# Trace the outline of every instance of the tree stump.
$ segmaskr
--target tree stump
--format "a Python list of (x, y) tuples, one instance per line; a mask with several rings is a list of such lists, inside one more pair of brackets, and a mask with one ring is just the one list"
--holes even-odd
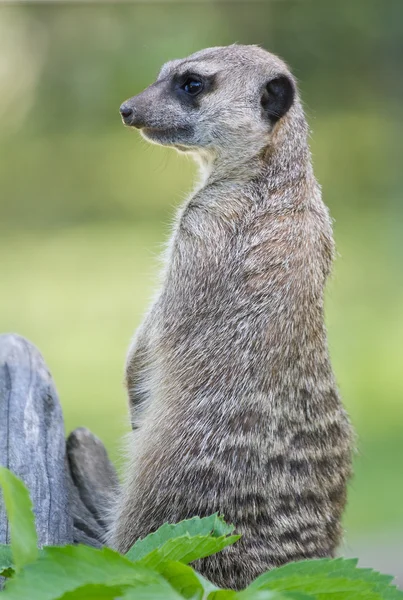
[[(42, 356), (35, 346), (20, 336), (13, 334), (0, 335), (0, 464), (8, 468), (23, 480), (30, 493), (34, 509), (39, 546), (78, 543), (100, 547), (105, 543), (108, 515), (119, 488), (116, 472), (101, 441), (85, 428), (78, 428), (69, 435), (66, 446), (62, 411), (53, 381)], [(4, 505), (0, 500), (0, 544), (10, 543), (9, 529)]]
[[(34, 508), (39, 545), (61, 545), (73, 542), (73, 523), (65, 462), (66, 457), (63, 416), (57, 393), (51, 376), (40, 353), (33, 344), (15, 334), (0, 335), (0, 464), (8, 468), (23, 480), (30, 492)], [(0, 503), (0, 543), (10, 543), (8, 523), (3, 503)]]

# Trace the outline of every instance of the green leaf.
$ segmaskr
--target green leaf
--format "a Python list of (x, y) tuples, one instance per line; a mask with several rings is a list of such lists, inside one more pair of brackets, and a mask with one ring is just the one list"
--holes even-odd
[(180, 562), (166, 561), (158, 565), (157, 570), (171, 586), (174, 589), (184, 598), (189, 599), (201, 600), (215, 586), (200, 576), (190, 567)]
[(166, 582), (163, 581), (158, 584), (151, 584), (146, 586), (114, 585), (115, 586), (90, 584), (83, 586), (59, 596), (57, 600), (153, 600), (183, 600), (181, 596), (176, 593)]
[(298, 591), (293, 591), (291, 592), (281, 592), (281, 598), (284, 600), (315, 600), (315, 597)]
[(202, 536), (198, 536), (190, 537), (187, 535), (177, 538), (169, 539), (165, 544), (151, 552), (142, 558), (138, 563), (153, 569), (157, 569), (159, 565), (167, 560), (178, 561), (187, 564), (199, 559), (216, 553), (220, 551), (224, 548), (236, 542), (241, 536), (224, 536), (220, 537)]
[(256, 590), (245, 590), (236, 594), (236, 600), (317, 600), (314, 596), (309, 595), (295, 591), (291, 592), (281, 592), (266, 590), (254, 591)]
[(114, 600), (117, 598), (122, 598), (124, 594), (129, 588), (128, 586), (120, 585), (111, 586), (105, 585), (89, 584), (77, 588), (73, 591), (70, 591), (58, 597), (58, 600)]
[(34, 515), (32, 509), (32, 503), (28, 491), (22, 481), (6, 468), (0, 466), (0, 485), (2, 488), (3, 496), (11, 531), (11, 548), (14, 566), (17, 572), (25, 565), (36, 560), (38, 555), (37, 542), (37, 538)]
[(142, 587), (137, 587), (136, 589), (130, 588), (125, 591), (124, 595), (118, 598), (121, 600), (183, 600), (183, 597), (181, 596), (165, 582), (164, 584), (154, 584)]
[(361, 597), (365, 597), (366, 600), (382, 600), (382, 596), (375, 591), (371, 585), (366, 582), (357, 580), (351, 580), (347, 578), (335, 578), (331, 579), (324, 577), (311, 576), (306, 578), (301, 578), (296, 576), (282, 580), (278, 580), (269, 588), (281, 591), (290, 591), (294, 590), (313, 595), (315, 599), (319, 600), (324, 599), (342, 598), (344, 600), (356, 600)]
[(205, 597), (206, 597), (211, 593), (220, 589), (214, 584), (206, 578), (196, 571), (194, 571), (202, 586), (203, 586), (204, 592)]
[(6, 578), (10, 578), (14, 575), (15, 571), (12, 567), (8, 567), (10, 568), (5, 568), (5, 569), (0, 571), (0, 576)]
[(207, 597), (207, 600), (232, 600), (237, 597), (237, 592), (233, 590), (231, 590), (217, 589), (217, 590), (210, 592)]
[(219, 590), (208, 595), (208, 600), (316, 600), (316, 597), (296, 592), (279, 592), (267, 590), (257, 590), (247, 589), (240, 592), (236, 592), (231, 590)]
[(403, 600), (403, 592), (398, 591), (394, 586), (390, 585), (392, 577), (387, 575), (382, 575), (370, 569), (357, 568), (357, 559), (351, 559), (347, 560), (339, 558), (335, 559), (309, 560), (291, 563), (263, 574), (252, 583), (248, 589), (254, 590), (271, 589), (269, 590), (288, 591), (296, 590), (312, 595), (319, 600), (335, 598), (346, 600), (354, 600), (360, 598), (367, 600)]
[(0, 573), (1, 575), (2, 571), (10, 568), (13, 567), (13, 563), (12, 556), (11, 546), (9, 545), (0, 544)]
[(393, 577), (388, 575), (382, 575), (370, 569), (365, 569), (357, 568), (358, 559), (349, 559), (337, 558), (335, 559), (327, 559), (307, 560), (291, 563), (265, 573), (256, 579), (251, 585), (252, 588), (260, 587), (261, 582), (272, 581), (299, 574), (303, 576), (311, 575), (328, 576), (332, 577), (337, 576), (347, 576), (351, 578), (361, 578), (364, 573), (367, 581), (372, 580), (387, 585), (392, 581)]
[(144, 538), (136, 541), (126, 555), (130, 560), (135, 561), (139, 560), (154, 550), (160, 547), (172, 538), (182, 537), (186, 535), (193, 536), (205, 536), (220, 537), (231, 534), (234, 530), (234, 526), (226, 524), (222, 517), (216, 513), (208, 517), (203, 518), (197, 517), (182, 521), (176, 524), (171, 524), (167, 523), (163, 525), (155, 532), (150, 534)]
[(45, 547), (36, 562), (25, 566), (17, 576), (7, 582), (5, 590), (1, 600), (19, 600), (23, 599), (36, 600), (56, 600), (68, 592), (89, 584), (116, 586), (129, 585), (134, 588), (146, 586), (154, 584), (168, 586), (167, 582), (157, 573), (153, 572), (141, 565), (133, 563), (113, 550), (107, 548), (98, 549), (80, 545), (60, 547)]

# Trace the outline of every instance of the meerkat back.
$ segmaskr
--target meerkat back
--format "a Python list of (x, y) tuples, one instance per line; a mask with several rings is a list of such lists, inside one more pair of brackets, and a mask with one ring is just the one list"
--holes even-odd
[(237, 45), (207, 49), (164, 65), (155, 83), (120, 106), (125, 125), (138, 128), (146, 140), (192, 154), (200, 164), (201, 182), (178, 213), (166, 257), (161, 287), (133, 341), (127, 359), (126, 376), (132, 425), (131, 458), (110, 538), (119, 551), (125, 551), (137, 540), (165, 523), (218, 512), (243, 535), (239, 542), (216, 555), (199, 561), (195, 567), (218, 585), (240, 589), (265, 570), (299, 559), (333, 556), (341, 535), (340, 521), (346, 498), (346, 485), (351, 471), (352, 429), (339, 397), (329, 358), (324, 321), (323, 294), (334, 254), (331, 221), (312, 171), (306, 123), (293, 74), (281, 60), (258, 47)]

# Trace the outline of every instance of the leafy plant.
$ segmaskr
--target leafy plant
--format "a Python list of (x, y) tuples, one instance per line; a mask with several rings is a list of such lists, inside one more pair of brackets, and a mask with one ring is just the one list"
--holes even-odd
[(240, 538), (233, 534), (234, 527), (228, 524), (217, 514), (204, 518), (195, 517), (176, 524), (165, 524), (155, 532), (136, 542), (125, 556), (109, 548), (97, 549), (81, 545), (58, 547), (47, 547), (38, 551), (33, 512), (29, 494), (22, 482), (6, 468), (0, 468), (0, 481), (11, 530), (11, 546), (0, 545), (0, 574), (8, 578), (2, 598), (12, 600), (220, 600), (403, 600), (403, 593), (391, 584), (392, 578), (369, 569), (358, 568), (356, 559), (330, 559), (302, 561), (286, 565), (263, 574), (241, 592), (219, 589), (189, 566), (190, 562), (218, 552)]
[(0, 544), (0, 575), (8, 577), (13, 573), (14, 569), (12, 568), (13, 564), (12, 554), (10, 546)]
[(22, 481), (17, 478), (12, 472), (2, 466), (0, 469), (0, 485), (2, 489), (4, 502), (6, 508), (11, 530), (11, 549), (15, 570), (19, 571), (24, 565), (36, 560), (38, 554), (37, 543), (37, 538), (31, 500), (29, 494)]

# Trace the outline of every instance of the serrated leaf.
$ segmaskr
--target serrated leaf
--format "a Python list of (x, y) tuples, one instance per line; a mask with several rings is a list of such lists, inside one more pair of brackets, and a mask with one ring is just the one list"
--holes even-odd
[(155, 532), (150, 534), (144, 538), (137, 540), (131, 548), (126, 554), (127, 558), (133, 561), (139, 560), (154, 550), (160, 547), (169, 540), (187, 535), (192, 536), (205, 536), (220, 537), (231, 534), (234, 530), (234, 526), (226, 524), (222, 517), (216, 513), (210, 516), (202, 518), (196, 517), (182, 521), (176, 524), (171, 524), (167, 523), (163, 525)]
[(280, 591), (290, 591), (294, 590), (313, 595), (316, 600), (338, 598), (345, 600), (355, 600), (362, 595), (368, 600), (382, 600), (382, 596), (374, 590), (372, 585), (364, 581), (356, 580), (351, 580), (347, 578), (322, 578), (318, 576), (314, 576), (302, 577), (295, 576), (281, 580), (277, 580), (270, 585), (268, 589)]
[(300, 574), (304, 576), (317, 574), (326, 575), (333, 572), (339, 572), (340, 568), (350, 572), (354, 571), (357, 567), (358, 559), (349, 559), (337, 558), (335, 559), (323, 559), (303, 560), (296, 562), (292, 562), (277, 568), (271, 570), (258, 577), (249, 587), (252, 588), (259, 587), (261, 582), (278, 579), (284, 579), (286, 576)]
[(14, 568), (18, 572), (23, 566), (36, 560), (38, 555), (37, 542), (37, 538), (34, 515), (32, 509), (32, 503), (28, 491), (22, 481), (10, 471), (4, 467), (0, 467), (0, 484), (11, 532), (11, 548)]
[(358, 560), (354, 558), (350, 559), (337, 558), (335, 559), (324, 559), (306, 560), (290, 563), (278, 568), (272, 570), (258, 577), (250, 586), (254, 588), (259, 587), (261, 582), (270, 581), (277, 579), (283, 579), (288, 576), (300, 574), (304, 576), (310, 575), (331, 576), (348, 576), (352, 578), (361, 578), (364, 574), (367, 581), (377, 581), (377, 583), (388, 585), (394, 578), (388, 575), (383, 575), (371, 569), (357, 568)]
[(135, 564), (116, 552), (108, 548), (98, 549), (80, 545), (76, 546), (52, 547), (44, 548), (38, 560), (34, 563), (25, 566), (17, 576), (7, 582), (5, 590), (1, 600), (56, 600), (68, 592), (89, 584), (116, 586), (129, 585), (134, 588), (155, 584), (164, 586), (168, 585), (160, 575), (139, 564)]
[(362, 569), (357, 567), (357, 559), (337, 559), (308, 560), (292, 563), (271, 571), (260, 576), (250, 585), (248, 589), (257, 590), (266, 589), (284, 591), (296, 590), (314, 595), (318, 599), (342, 598), (344, 600), (354, 600), (361, 597), (367, 600), (403, 600), (403, 592), (399, 592), (394, 586), (390, 585), (392, 577), (380, 574), (370, 569)]
[(188, 535), (177, 538), (169, 539), (165, 544), (143, 557), (138, 563), (146, 566), (155, 570), (162, 563), (168, 560), (177, 561), (187, 564), (204, 557), (209, 556), (218, 552), (237, 541), (241, 536), (223, 536), (221, 537), (199, 536), (190, 537)]

